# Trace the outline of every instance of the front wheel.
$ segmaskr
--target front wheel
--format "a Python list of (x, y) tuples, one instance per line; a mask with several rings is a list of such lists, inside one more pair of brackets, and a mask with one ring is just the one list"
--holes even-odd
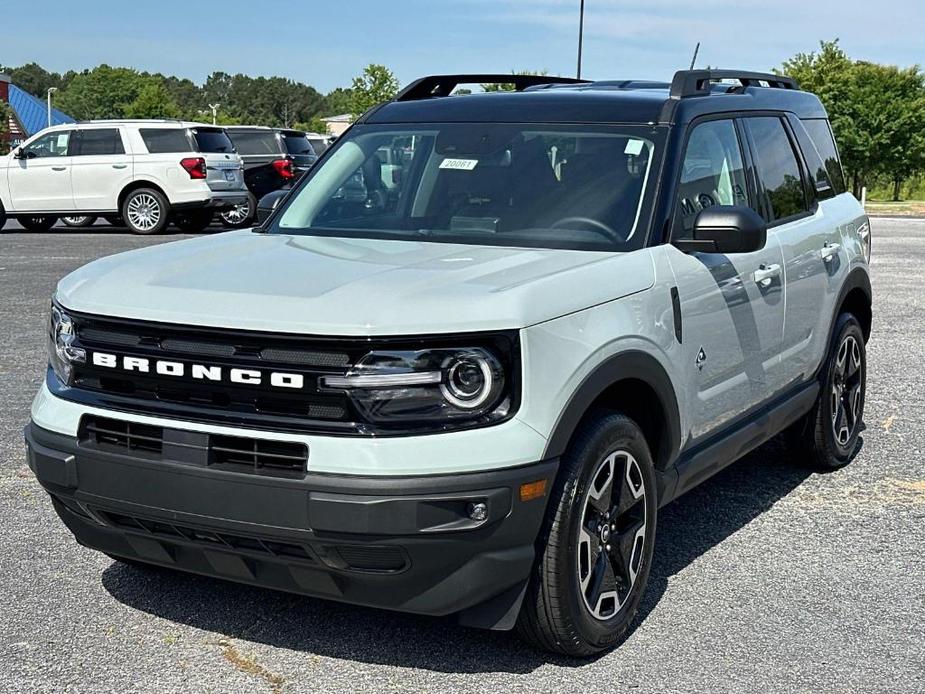
[(223, 227), (232, 229), (248, 227), (252, 224), (256, 215), (256, 211), (257, 203), (255, 197), (249, 193), (246, 202), (223, 211), (219, 215)]
[(97, 218), (96, 216), (91, 216), (87, 215), (85, 216), (69, 216), (61, 217), (61, 220), (66, 226), (79, 228), (92, 226), (95, 222)]
[(866, 350), (864, 336), (860, 323), (854, 315), (845, 313), (838, 317), (833, 341), (821, 377), (821, 391), (811, 411), (790, 428), (790, 443), (801, 460), (818, 469), (833, 470), (848, 464), (856, 454), (858, 438), (861, 431), (866, 389)]
[(619, 413), (603, 413), (586, 422), (562, 459), (562, 470), (549, 504), (544, 549), (539, 557), (518, 620), (518, 630), (525, 639), (539, 648), (571, 656), (588, 657), (616, 645), (626, 636), (646, 586), (653, 553), (657, 507), (655, 471), (648, 445), (636, 422)]
[(130, 192), (123, 201), (121, 216), (129, 230), (134, 233), (148, 235), (160, 233), (168, 225), (168, 203), (162, 194), (155, 189), (141, 188)]
[(17, 220), (27, 231), (34, 232), (45, 232), (51, 229), (59, 219), (57, 217), (49, 216), (31, 216), (27, 217), (21, 217)]

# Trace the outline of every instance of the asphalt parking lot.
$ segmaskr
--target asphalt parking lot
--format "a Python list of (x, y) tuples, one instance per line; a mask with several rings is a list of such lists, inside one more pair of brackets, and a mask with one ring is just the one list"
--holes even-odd
[(649, 590), (634, 632), (621, 649), (586, 663), (549, 657), (526, 648), (513, 635), (464, 630), (453, 622), (373, 611), (160, 570), (131, 567), (76, 545), (25, 464), (21, 432), (45, 366), (44, 334), (50, 296), (58, 278), (93, 258), (183, 236), (138, 237), (103, 225), (88, 232), (62, 230), (32, 235), (9, 223), (0, 236), (0, 664), (0, 691), (228, 692), (233, 691), (376, 691), (905, 692), (925, 692), (925, 380), (921, 364), (925, 350), (925, 220), (873, 220), (875, 323), (869, 350), (868, 394), (862, 450), (850, 467), (830, 474), (811, 474), (792, 463), (781, 440), (774, 440), (663, 510)]

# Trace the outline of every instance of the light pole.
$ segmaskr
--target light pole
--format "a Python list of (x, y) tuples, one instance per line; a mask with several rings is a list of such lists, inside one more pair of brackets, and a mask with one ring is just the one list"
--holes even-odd
[(579, 26), (578, 43), (577, 66), (577, 72), (576, 76), (579, 80), (581, 77), (582, 55), (583, 31), (584, 7), (585, 3), (584, 0), (580, 0), (580, 9)]
[(51, 104), (52, 94), (57, 91), (58, 91), (58, 87), (51, 87), (47, 89), (47, 127), (51, 127), (52, 123), (52, 108)]
[(213, 125), (216, 125), (217, 117), (217, 113), (219, 108), (221, 104), (210, 104), (209, 107), (212, 111), (212, 117)]

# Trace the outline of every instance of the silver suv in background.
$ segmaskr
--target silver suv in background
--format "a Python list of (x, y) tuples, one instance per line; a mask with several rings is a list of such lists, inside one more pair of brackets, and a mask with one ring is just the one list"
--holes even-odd
[(29, 231), (49, 230), (60, 217), (83, 217), (85, 224), (100, 216), (125, 224), (133, 233), (152, 234), (161, 232), (171, 220), (185, 231), (200, 231), (210, 223), (213, 211), (228, 208), (247, 200), (241, 160), (222, 128), (197, 123), (167, 120), (89, 121), (53, 127), (38, 133), (0, 160), (0, 227), (7, 217), (15, 217)]

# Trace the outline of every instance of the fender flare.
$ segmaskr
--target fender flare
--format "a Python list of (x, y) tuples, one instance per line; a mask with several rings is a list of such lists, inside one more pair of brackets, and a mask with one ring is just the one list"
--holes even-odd
[(835, 326), (843, 305), (849, 293), (856, 289), (860, 289), (865, 295), (869, 304), (872, 305), (872, 291), (870, 279), (866, 267), (859, 266), (850, 271), (841, 288), (834, 309), (829, 328), (829, 338), (827, 344), (831, 344), (834, 334)]
[(588, 374), (571, 396), (565, 408), (561, 411), (547, 443), (544, 459), (561, 456), (565, 451), (576, 429), (595, 400), (610, 387), (621, 380), (640, 380), (653, 389), (665, 414), (665, 420), (656, 463), (661, 470), (667, 468), (678, 456), (681, 435), (679, 409), (676, 394), (670, 378), (664, 368), (654, 356), (638, 350), (629, 350), (609, 357)]

